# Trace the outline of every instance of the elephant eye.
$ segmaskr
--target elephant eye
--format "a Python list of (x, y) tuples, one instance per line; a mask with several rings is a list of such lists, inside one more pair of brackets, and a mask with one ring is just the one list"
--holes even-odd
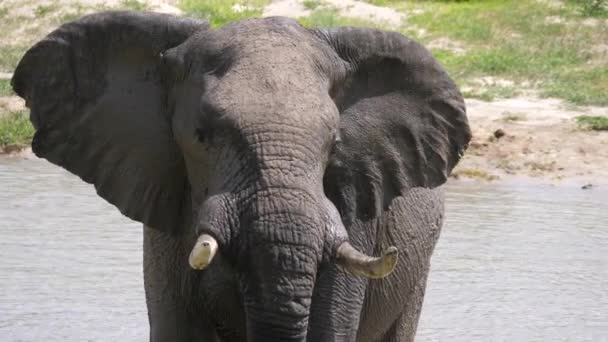
[(208, 130), (204, 128), (200, 128), (195, 130), (195, 133), (199, 142), (203, 143), (203, 144), (207, 142), (209, 138)]
[(334, 144), (339, 143), (342, 141), (341, 137), (340, 132), (339, 130), (335, 130), (333, 134), (333, 142)]
[(332, 134), (331, 144), (330, 149), (330, 155), (333, 155), (335, 152), (337, 148), (337, 147), (341, 142), (342, 141), (339, 130), (335, 130)]

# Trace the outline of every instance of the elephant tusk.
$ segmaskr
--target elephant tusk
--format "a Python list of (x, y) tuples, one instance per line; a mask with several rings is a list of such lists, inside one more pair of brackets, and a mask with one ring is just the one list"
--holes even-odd
[(199, 236), (190, 254), (189, 259), (189, 263), (192, 268), (198, 270), (202, 270), (206, 268), (212, 261), (216, 253), (218, 248), (218, 244), (216, 240), (211, 236), (207, 234), (202, 234), (204, 235)]
[(337, 250), (336, 260), (338, 264), (346, 269), (351, 274), (365, 277), (373, 279), (383, 278), (389, 275), (395, 268), (398, 258), (398, 252), (397, 248), (393, 246), (386, 249), (380, 257), (372, 257), (364, 254), (355, 249), (350, 243), (346, 241), (339, 246)]

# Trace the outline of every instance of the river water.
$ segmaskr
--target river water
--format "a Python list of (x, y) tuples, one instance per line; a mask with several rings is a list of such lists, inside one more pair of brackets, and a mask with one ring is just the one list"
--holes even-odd
[[(581, 341), (608, 342), (608, 188), (599, 187), (586, 191), (574, 186), (513, 185), (479, 184), (458, 182), (448, 185), (447, 221), (434, 256), (417, 341)], [(59, 168), (44, 161), (0, 158), (0, 341), (147, 341), (148, 328), (142, 281), (141, 251), (142, 231), (139, 224), (129, 221), (96, 195), (93, 188)]]

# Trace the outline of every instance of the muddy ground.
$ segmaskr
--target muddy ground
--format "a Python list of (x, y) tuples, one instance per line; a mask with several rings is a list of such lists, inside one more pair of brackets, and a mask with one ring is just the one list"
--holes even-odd
[[(582, 115), (597, 115), (608, 116), (608, 107), (574, 106), (557, 99), (542, 99), (532, 96), (488, 102), (467, 98), (467, 110), (474, 137), (466, 154), (453, 173), (454, 178), (488, 181), (524, 179), (552, 183), (572, 182), (576, 184), (608, 184), (608, 131), (591, 131), (578, 126), (573, 118)], [(389, 25), (399, 25), (407, 16), (390, 9), (352, 0), (327, 0), (329, 4), (338, 9), (342, 15), (381, 21)], [(295, 17), (307, 16), (309, 12), (300, 0), (277, 0), (264, 9), (264, 16), (281, 15)], [(78, 3), (82, 12), (86, 13), (116, 5), (121, 2), (104, 2), (97, 0), (61, 0), (68, 7)], [(20, 42), (31, 43), (53, 28), (53, 20), (29, 28), (25, 27)], [(175, 0), (149, 0), (150, 8), (156, 11), (180, 14)], [(0, 112), (22, 110), (24, 105), (17, 97), (0, 97)], [(46, 1), (28, 1), (26, 6), (17, 5), (17, 0), (6, 0), (26, 16), (33, 12), (37, 5)], [(24, 151), (19, 157), (32, 157), (30, 152)], [(1, 73), (0, 78), (10, 78), (11, 73)]]

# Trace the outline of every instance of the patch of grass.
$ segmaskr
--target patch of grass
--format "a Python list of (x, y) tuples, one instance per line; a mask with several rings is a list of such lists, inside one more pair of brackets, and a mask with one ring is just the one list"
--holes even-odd
[(583, 127), (593, 130), (602, 131), (608, 131), (608, 117), (604, 116), (590, 116), (584, 115), (576, 117), (576, 122)]
[(143, 1), (135, 0), (122, 0), (120, 5), (126, 9), (137, 11), (144, 11), (149, 9), (149, 8), (148, 4)]
[(484, 41), (490, 38), (493, 32), (493, 26), (490, 21), (483, 17), (483, 12), (479, 10), (479, 5), (476, 3), (468, 3), (461, 5), (450, 5), (442, 4), (433, 10), (429, 10), (414, 16), (407, 21), (418, 26), (430, 28), (430, 32), (441, 32), (446, 34), (450, 38), (466, 41)]
[(578, 9), (583, 16), (600, 17), (608, 15), (608, 0), (571, 0), (568, 2), (578, 7)]
[(179, 6), (187, 15), (205, 19), (209, 21), (212, 27), (220, 27), (231, 22), (247, 18), (260, 17), (264, 8), (271, 0), (208, 0), (204, 1), (196, 0), (181, 0)]
[(475, 168), (469, 168), (465, 169), (460, 169), (452, 174), (456, 177), (464, 177), (489, 181), (491, 181), (499, 179), (499, 177), (495, 175), (493, 175), (484, 170), (479, 169)]
[(504, 112), (502, 117), (502, 121), (507, 122), (514, 122), (523, 121), (527, 120), (527, 116), (525, 114), (519, 113)]
[(82, 16), (82, 14), (77, 12), (70, 12), (63, 14), (60, 18), (60, 24), (63, 23), (71, 22), (76, 20)]
[(314, 10), (321, 5), (321, 2), (317, 0), (305, 0), (303, 3), (304, 7), (310, 10)]
[(377, 6), (381, 6), (385, 7), (401, 3), (403, 3), (403, 0), (363, 0), (366, 2)]
[(13, 112), (6, 115), (0, 116), (0, 150), (4, 150), (10, 146), (16, 146), (21, 147), (30, 145), (34, 133), (34, 129), (27, 116), (24, 112)]
[(4, 18), (8, 13), (8, 8), (4, 7), (0, 7), (0, 18)]
[(28, 47), (20, 46), (0, 46), (0, 72), (12, 72), (16, 68), (17, 64), (25, 52)]
[(468, 91), (463, 91), (463, 95), (468, 98), (474, 98), (489, 102), (497, 99), (512, 98), (519, 94), (519, 90), (517, 88), (510, 86), (503, 86), (495, 85), (493, 86), (488, 86), (477, 89), (473, 89)]
[[(407, 2), (406, 5), (390, 6), (410, 13), (408, 23), (425, 32), (420, 38), (424, 44), (438, 38), (452, 39), (466, 45), (466, 54), (455, 54), (448, 50), (432, 51), (436, 57), (446, 68), (451, 75), (461, 83), (483, 76), (497, 76), (518, 82), (523, 81), (538, 89), (542, 95), (559, 97), (577, 104), (608, 104), (608, 77), (604, 55), (593, 52), (594, 46), (601, 46), (608, 35), (608, 22), (600, 20), (594, 25), (584, 25), (580, 16), (572, 6), (552, 7), (544, 2), (533, 0), (496, 0), (472, 1), (446, 1)], [(487, 92), (477, 95), (490, 99), (495, 95)], [(559, 21), (546, 20), (551, 16), (563, 19)], [(406, 34), (413, 30), (409, 27), (402, 30)], [(509, 89), (497, 89), (506, 95)]]
[(12, 88), (10, 84), (10, 79), (0, 79), (0, 96), (10, 96), (14, 94)]
[[(87, 8), (83, 5), (79, 3), (74, 3), (76, 4), (71, 5), (68, 11), (62, 14), (59, 18), (57, 23), (58, 25), (69, 22), (73, 21), (83, 16), (87, 12)], [(108, 9), (103, 7), (96, 10), (100, 11), (106, 10)]]
[(307, 27), (329, 27), (352, 26), (359, 26), (379, 28), (382, 28), (382, 23), (373, 22), (355, 18), (340, 16), (338, 10), (334, 8), (319, 8), (311, 13), (308, 17), (303, 17), (298, 19), (299, 23)]
[(40, 5), (36, 7), (35, 11), (36, 17), (41, 18), (39, 17), (43, 17), (51, 13), (57, 9), (58, 7), (58, 5), (54, 4), (50, 4), (48, 5)]
[(513, 174), (517, 171), (521, 169), (521, 167), (515, 164), (511, 161), (507, 159), (503, 158), (498, 160), (495, 165), (498, 168), (504, 171), (509, 174)]
[(556, 163), (555, 161), (547, 162), (529, 161), (524, 162), (524, 166), (528, 167), (530, 170), (534, 171), (551, 172), (556, 170), (557, 168)]
[(550, 97), (556, 97), (565, 99), (575, 104), (608, 105), (608, 65), (597, 69), (592, 68), (579, 70), (575, 69), (570, 71), (565, 71), (557, 74), (554, 79), (548, 81), (542, 95)]

